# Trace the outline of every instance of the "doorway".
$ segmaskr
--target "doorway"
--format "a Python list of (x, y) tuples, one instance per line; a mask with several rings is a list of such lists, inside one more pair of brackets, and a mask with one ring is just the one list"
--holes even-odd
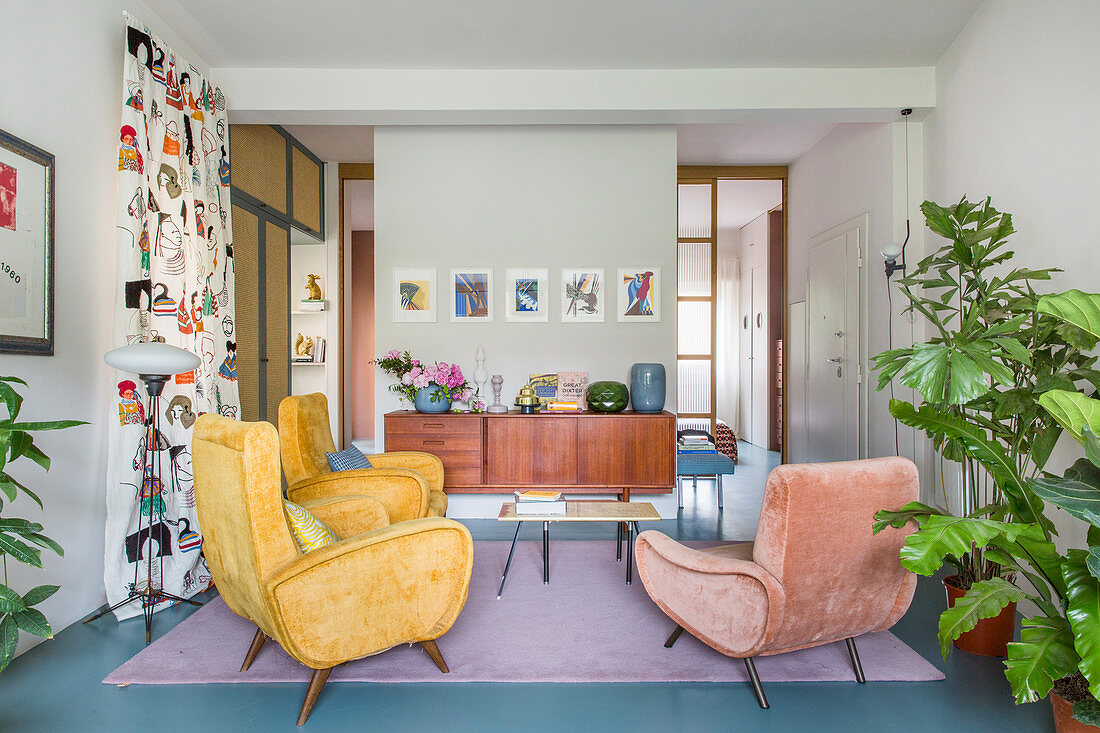
[(343, 445), (353, 445), (365, 453), (373, 452), (375, 444), (374, 398), (375, 320), (374, 296), (375, 280), (374, 255), (374, 173), (372, 164), (339, 164), (340, 202), (340, 288), (343, 300), (340, 315), (340, 328), (345, 346), (340, 367), (340, 401), (342, 416)]
[(713, 431), (720, 422), (728, 425), (739, 439), (766, 451), (786, 452), (783, 351), (786, 327), (786, 167), (716, 167), (680, 166), (678, 180), (677, 374), (679, 426)]

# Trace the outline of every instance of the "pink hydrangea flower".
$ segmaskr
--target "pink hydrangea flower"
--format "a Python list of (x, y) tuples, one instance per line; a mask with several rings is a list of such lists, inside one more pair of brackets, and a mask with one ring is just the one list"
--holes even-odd
[(426, 372), (425, 372), (413, 377), (412, 382), (413, 386), (420, 389), (426, 388), (432, 380), (429, 377)]
[(400, 359), (401, 353), (397, 349), (393, 349), (386, 353), (384, 358), (389, 359)]

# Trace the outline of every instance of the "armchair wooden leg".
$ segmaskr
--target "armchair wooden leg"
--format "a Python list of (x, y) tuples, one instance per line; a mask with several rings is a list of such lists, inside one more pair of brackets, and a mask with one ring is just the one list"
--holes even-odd
[(300, 727), (304, 725), (330, 674), (331, 668), (312, 670), (311, 676), (304, 701), (296, 725)]
[(449, 673), (449, 669), (435, 641), (432, 640), (420, 642), (421, 645), (431, 658), (441, 672), (445, 674)]
[(847, 638), (846, 641), (847, 648), (854, 668), (856, 678), (859, 683), (865, 683), (866, 680), (854, 639), (855, 638)]
[(752, 686), (760, 707), (767, 710), (770, 706), (768, 703), (759, 678), (753, 659), (747, 656), (744, 660), (750, 679)]
[(668, 638), (664, 644), (664, 648), (672, 648), (675, 643), (678, 639), (684, 630), (682, 626), (677, 625), (674, 630)]
[(261, 629), (258, 629), (247, 652), (241, 667), (240, 671), (243, 672), (248, 670), (266, 641), (267, 637)]

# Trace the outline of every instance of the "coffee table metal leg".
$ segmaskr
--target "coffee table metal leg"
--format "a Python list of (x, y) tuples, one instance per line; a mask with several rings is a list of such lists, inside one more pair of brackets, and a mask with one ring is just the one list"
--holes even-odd
[(617, 562), (621, 562), (622, 560), (623, 525), (621, 522), (617, 522)]
[(544, 521), (543, 526), (543, 543), (544, 565), (544, 585), (549, 585), (549, 531), (550, 521)]
[(498, 599), (500, 599), (503, 591), (504, 586), (513, 556), (519, 532), (522, 525), (522, 521), (516, 521), (516, 530), (512, 542), (509, 554), (498, 591)]
[(676, 490), (677, 494), (678, 508), (683, 508), (683, 486), (682, 477), (678, 475), (676, 479)]
[(637, 531), (637, 524), (634, 522), (627, 522), (627, 537), (628, 545), (627, 550), (626, 585), (632, 585), (634, 549), (634, 536)]
[(718, 506), (719, 511), (723, 509), (723, 474), (720, 473), (716, 475)]

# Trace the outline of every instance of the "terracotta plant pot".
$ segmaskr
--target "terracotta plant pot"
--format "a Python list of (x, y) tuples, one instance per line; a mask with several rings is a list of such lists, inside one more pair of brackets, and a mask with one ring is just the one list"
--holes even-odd
[(1053, 708), (1056, 733), (1096, 733), (1100, 728), (1083, 723), (1073, 718), (1072, 704), (1052, 690), (1049, 696)]
[[(1016, 617), (1016, 602), (1008, 604), (996, 617), (979, 619), (974, 629), (961, 635), (953, 642), (954, 646), (964, 651), (981, 656), (1002, 657), (1007, 656), (1007, 644), (1013, 640)], [(943, 581), (947, 596), (948, 606), (953, 607), (956, 600), (964, 595), (966, 591), (953, 585), (949, 581), (958, 580), (958, 575), (946, 577)]]

